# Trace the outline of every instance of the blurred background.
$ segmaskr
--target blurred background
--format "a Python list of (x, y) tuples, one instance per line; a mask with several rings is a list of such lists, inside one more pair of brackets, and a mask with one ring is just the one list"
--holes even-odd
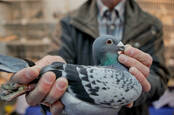
[[(87, 0), (0, 0), (0, 54), (3, 54), (13, 56), (30, 59), (35, 61), (46, 55), (46, 53), (58, 47), (53, 44), (54, 39), (53, 34), (58, 23), (62, 17), (73, 10), (77, 8)], [(163, 22), (164, 28), (164, 40), (166, 49), (167, 49), (165, 53), (166, 63), (169, 68), (174, 71), (174, 0), (136, 0), (144, 10), (156, 16)], [(10, 114), (16, 107), (16, 101), (9, 103), (5, 103), (0, 101), (0, 115)], [(10, 75), (5, 73), (0, 73), (0, 85), (6, 82), (10, 77)], [(169, 87), (174, 86), (173, 80), (170, 80)], [(59, 28), (58, 30), (59, 34), (61, 31)]]

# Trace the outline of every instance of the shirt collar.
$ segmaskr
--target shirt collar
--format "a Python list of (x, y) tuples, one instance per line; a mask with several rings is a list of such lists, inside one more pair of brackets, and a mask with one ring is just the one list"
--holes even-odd
[[(122, 19), (120, 20), (124, 20), (124, 16), (125, 6), (126, 0), (122, 0), (113, 8), (118, 11), (119, 17)], [(109, 8), (103, 4), (104, 3), (100, 0), (97, 0), (97, 5), (99, 10), (99, 14), (102, 18), (104, 15), (105, 11), (109, 10)]]

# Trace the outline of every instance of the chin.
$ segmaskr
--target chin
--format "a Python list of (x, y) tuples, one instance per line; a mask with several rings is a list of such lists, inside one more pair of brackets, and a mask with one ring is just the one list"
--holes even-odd
[(117, 4), (121, 1), (123, 0), (113, 0), (113, 4)]

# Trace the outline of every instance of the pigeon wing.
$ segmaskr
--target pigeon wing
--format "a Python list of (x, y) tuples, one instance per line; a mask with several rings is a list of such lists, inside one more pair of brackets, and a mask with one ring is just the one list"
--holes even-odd
[[(21, 59), (8, 56), (5, 56), (0, 54), (0, 71), (12, 73), (18, 72), (20, 70), (24, 68), (29, 67), (29, 66), (28, 62)], [(31, 64), (31, 61), (30, 62)]]

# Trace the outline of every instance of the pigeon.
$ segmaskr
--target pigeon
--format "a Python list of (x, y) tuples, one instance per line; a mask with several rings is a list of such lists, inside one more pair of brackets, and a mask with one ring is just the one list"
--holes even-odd
[[(93, 45), (93, 55), (95, 66), (89, 66), (69, 64), (58, 62), (53, 63), (51, 68), (51, 65), (42, 69), (45, 71), (52, 71), (59, 77), (63, 76), (68, 80), (69, 84), (68, 91), (63, 95), (62, 101), (65, 106), (65, 110), (68, 114), (79, 115), (82, 113), (86, 115), (98, 115), (103, 114), (114, 115), (119, 111), (121, 107), (130, 103), (136, 100), (140, 95), (142, 91), (142, 88), (140, 84), (136, 79), (136, 78), (129, 73), (127, 68), (118, 62), (118, 52), (124, 50), (124, 45), (120, 42), (114, 37), (110, 35), (99, 36), (94, 42)], [(66, 101), (67, 98), (64, 98), (65, 95), (73, 96), (71, 100)], [(88, 104), (97, 105), (99, 108), (92, 107), (88, 107)], [(79, 103), (83, 104), (80, 106), (77, 104)], [(74, 100), (73, 97), (77, 97)]]
[[(120, 42), (114, 37), (110, 35), (99, 36), (94, 42), (93, 45), (93, 56), (95, 65), (93, 66), (82, 65), (72, 64), (68, 64), (60, 62), (55, 62), (43, 68), (40, 73), (40, 77), (38, 77), (38, 81), (43, 73), (50, 71), (55, 73), (57, 78), (61, 77), (61, 76), (65, 77), (68, 81), (69, 85), (67, 90), (61, 99), (62, 102), (65, 106), (64, 110), (66, 114), (71, 115), (82, 115), (80, 114), (89, 115), (102, 115), (100, 114), (115, 115), (120, 109), (120, 108), (134, 101), (141, 95), (142, 91), (142, 87), (140, 83), (136, 79), (136, 78), (129, 73), (127, 68), (118, 62), (118, 58), (119, 52), (124, 50), (124, 45)], [(8, 93), (4, 90), (5, 94), (0, 92), (0, 99), (4, 99)], [(0, 89), (5, 89), (4, 86)], [(5, 101), (11, 98), (6, 98)], [(21, 88), (25, 90), (25, 87)], [(24, 93), (23, 91), (19, 93)], [(13, 98), (14, 95), (10, 97)], [(22, 87), (20, 86), (18, 89)], [(44, 108), (44, 112), (46, 111)], [(13, 93), (15, 92), (10, 91)], [(1, 61), (1, 55), (0, 58)], [(14, 90), (17, 91), (19, 90)]]

